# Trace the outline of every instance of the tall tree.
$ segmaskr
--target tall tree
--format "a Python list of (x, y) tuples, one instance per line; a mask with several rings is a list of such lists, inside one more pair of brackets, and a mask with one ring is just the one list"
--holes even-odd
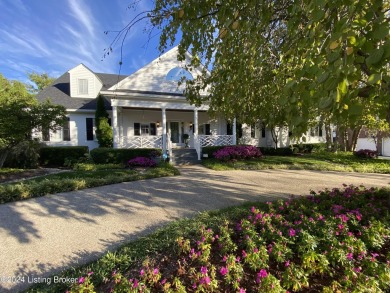
[[(205, 102), (209, 103), (212, 112), (222, 112), (228, 117), (237, 116), (241, 122), (249, 122), (260, 117), (270, 109), (265, 105), (275, 103), (284, 107), (285, 119), (296, 136), (306, 132), (312, 120), (319, 116), (321, 112), (327, 112), (334, 120), (341, 121), (347, 120), (353, 124), (362, 117), (365, 104), (373, 102), (379, 106), (376, 115), (390, 122), (390, 82), (389, 71), (390, 51), (389, 28), (389, 0), (301, 0), (297, 1), (285, 0), (223, 1), (217, 0), (156, 0), (154, 8), (148, 12), (142, 13), (117, 36), (122, 36), (143, 17), (149, 18), (154, 26), (161, 29), (160, 42), (160, 50), (163, 51), (180, 37), (179, 50), (179, 59), (184, 60), (186, 50), (190, 50), (194, 57), (188, 68), (193, 68), (203, 62), (205, 66), (211, 68), (210, 73), (205, 71), (196, 79), (187, 83), (186, 94), (192, 103), (197, 105)], [(202, 96), (202, 90), (207, 88), (210, 93), (209, 97)]]
[(35, 83), (36, 87), (29, 85), (27, 86), (28, 90), (32, 93), (37, 93), (53, 83), (54, 82), (56, 78), (52, 77), (51, 77), (46, 73), (41, 73), (41, 74), (34, 72), (32, 72), (27, 74), (31, 82)]
[(0, 74), (0, 169), (8, 155), (9, 151), (23, 141), (31, 139), (31, 135), (33, 130), (39, 131), (43, 128), (54, 130), (64, 123), (66, 118), (64, 107), (52, 104), (48, 101), (40, 103), (28, 92), (24, 84), (16, 81), (9, 81)]
[(102, 96), (98, 96), (97, 101), (97, 105), (95, 115), (96, 136), (99, 144), (99, 147), (112, 147), (113, 145), (113, 132), (111, 127), (108, 122), (109, 116), (105, 106), (104, 99)]

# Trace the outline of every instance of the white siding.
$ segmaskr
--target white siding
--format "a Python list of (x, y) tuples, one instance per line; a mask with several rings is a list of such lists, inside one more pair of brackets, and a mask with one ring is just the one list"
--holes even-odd
[[(88, 98), (93, 99), (97, 97), (102, 87), (102, 83), (92, 71), (82, 64), (81, 64), (70, 70), (69, 69), (70, 79), (70, 93), (71, 97), (84, 98)], [(78, 83), (79, 79), (86, 79), (88, 82), (88, 94), (79, 94), (79, 85)]]
[(390, 138), (383, 138), (382, 147), (382, 155), (385, 156), (389, 156), (390, 158)]
[(355, 150), (357, 151), (361, 149), (377, 150), (377, 147), (374, 141), (374, 139), (370, 138), (358, 138)]

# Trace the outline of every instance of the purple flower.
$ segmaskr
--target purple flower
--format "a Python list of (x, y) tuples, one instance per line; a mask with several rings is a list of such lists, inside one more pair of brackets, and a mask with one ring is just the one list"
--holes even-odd
[(245, 250), (242, 250), (242, 256), (243, 258), (247, 257), (247, 252), (246, 254)]
[(290, 237), (294, 237), (296, 235), (296, 231), (294, 229), (290, 228), (289, 231), (289, 235)]
[(153, 274), (156, 275), (159, 273), (158, 267), (157, 269), (156, 267), (153, 271)]
[(85, 281), (85, 277), (80, 277), (78, 281), (79, 284), (83, 284)]
[(241, 287), (239, 293), (246, 293), (246, 290), (242, 288)]
[(128, 161), (128, 165), (132, 167), (136, 166), (147, 167), (152, 167), (156, 166), (156, 162), (153, 160), (149, 158), (145, 157), (137, 157)]
[(221, 267), (220, 272), (222, 276), (224, 276), (228, 273), (228, 269), (225, 267)]
[(133, 287), (136, 288), (139, 286), (138, 280), (136, 279), (134, 279)]
[(289, 267), (290, 266), (290, 262), (288, 259), (285, 263), (285, 267)]
[(349, 260), (353, 260), (353, 254), (352, 253), (348, 253), (347, 256), (348, 261)]
[(144, 269), (141, 269), (140, 274), (140, 276), (143, 276), (145, 273)]
[(207, 271), (207, 267), (202, 266), (201, 269), (201, 273), (204, 275), (206, 275), (208, 270)]

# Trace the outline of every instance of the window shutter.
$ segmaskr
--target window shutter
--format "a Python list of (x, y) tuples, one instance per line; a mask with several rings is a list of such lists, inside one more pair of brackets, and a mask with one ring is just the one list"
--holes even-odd
[(227, 123), (227, 135), (232, 135), (233, 133), (232, 125), (229, 123)]
[(156, 123), (150, 123), (150, 135), (156, 135)]
[(211, 135), (210, 128), (210, 124), (205, 124), (205, 135)]
[(262, 138), (265, 138), (266, 136), (266, 130), (264, 126), (263, 126), (261, 130), (261, 134)]
[(92, 141), (94, 140), (93, 129), (93, 118), (86, 118), (86, 133), (87, 141)]
[(67, 119), (63, 127), (63, 141), (68, 141), (72, 140), (70, 138), (70, 119), (68, 116)]
[(134, 123), (134, 136), (140, 136), (140, 129), (141, 127), (140, 123)]

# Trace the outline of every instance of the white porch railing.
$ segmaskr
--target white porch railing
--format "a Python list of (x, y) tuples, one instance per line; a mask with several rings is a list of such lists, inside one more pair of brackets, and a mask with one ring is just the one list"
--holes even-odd
[(233, 145), (233, 135), (199, 135), (199, 139), (200, 147), (211, 146), (216, 146)]
[(162, 148), (162, 136), (130, 136), (128, 137), (121, 137), (120, 140), (120, 147), (123, 148)]
[(201, 151), (202, 147), (211, 146), (216, 146), (233, 145), (234, 143), (233, 135), (194, 135), (194, 148), (195, 148), (198, 155), (198, 160), (202, 159), (201, 158)]

